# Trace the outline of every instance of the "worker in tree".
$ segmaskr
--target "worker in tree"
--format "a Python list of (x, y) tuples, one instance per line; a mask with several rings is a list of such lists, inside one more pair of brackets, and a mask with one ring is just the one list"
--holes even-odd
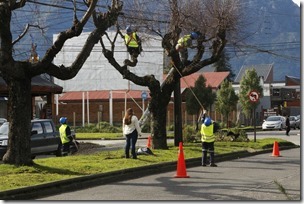
[(133, 66), (132, 67), (136, 66), (137, 62), (137, 58), (140, 53), (141, 53), (142, 49), (141, 40), (135, 31), (134, 32), (130, 26), (129, 25), (126, 29), (126, 34), (124, 37), (125, 43), (127, 47), (127, 51), (129, 52), (132, 61), (126, 59), (124, 63), (129, 66)]
[(176, 50), (180, 53), (180, 57), (181, 61), (185, 66), (189, 64), (188, 59), (188, 48), (190, 48), (192, 49), (196, 47), (197, 46), (193, 46), (192, 41), (197, 39), (199, 36), (197, 32), (192, 32), (191, 34), (185, 35), (179, 39), (177, 44), (176, 46)]

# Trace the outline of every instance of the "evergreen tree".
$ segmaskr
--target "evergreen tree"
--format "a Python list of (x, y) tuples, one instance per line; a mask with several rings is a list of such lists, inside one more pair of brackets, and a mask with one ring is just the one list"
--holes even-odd
[(224, 49), (221, 54), (220, 59), (211, 66), (215, 67), (215, 71), (218, 72), (223, 72), (227, 71), (231, 73), (227, 77), (229, 81), (233, 81), (233, 79), (235, 76), (235, 75), (232, 70), (231, 66), (229, 62), (230, 58), (228, 53), (227, 53), (226, 49)]
[(236, 105), (238, 101), (238, 96), (236, 95), (234, 90), (232, 86), (232, 83), (227, 80), (225, 80), (222, 84), (220, 89), (221, 90), (217, 91), (217, 101), (215, 102), (216, 110), (221, 113), (224, 117), (226, 122), (226, 126), (228, 129), (229, 125), (228, 123), (229, 119), (228, 118), (230, 113), (235, 110), (236, 110)]
[(206, 80), (201, 74), (197, 80), (194, 87), (189, 87), (193, 90), (187, 90), (186, 95), (186, 109), (189, 114), (196, 115), (197, 118), (196, 123), (196, 128), (198, 128), (198, 123), (200, 111), (202, 109), (207, 109), (214, 103), (216, 96), (216, 94), (212, 92), (212, 88), (210, 86), (206, 87)]
[(263, 97), (263, 88), (260, 84), (260, 80), (254, 67), (251, 69), (247, 69), (245, 73), (240, 82), (240, 93), (239, 95), (240, 103), (242, 107), (242, 111), (245, 115), (246, 117), (253, 118), (252, 115), (252, 111), (259, 103), (260, 102), (254, 103), (252, 103), (249, 99), (249, 93), (254, 90), (258, 92), (260, 94), (259, 96), (260, 98)]

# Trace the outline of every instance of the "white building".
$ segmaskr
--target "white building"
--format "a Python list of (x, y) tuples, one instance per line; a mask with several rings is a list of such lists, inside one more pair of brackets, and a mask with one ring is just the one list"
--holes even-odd
[[(100, 43), (96, 44), (89, 57), (77, 75), (72, 79), (64, 81), (55, 78), (53, 83), (63, 87), (63, 92), (78, 91), (107, 90), (147, 90), (147, 87), (144, 87), (136, 85), (123, 78), (121, 74), (113, 67), (103, 55)], [(160, 37), (145, 35), (145, 38), (144, 38), (141, 33), (137, 34), (144, 39), (142, 44), (143, 51), (138, 58), (138, 62), (136, 67), (130, 67), (129, 70), (139, 76), (143, 76), (153, 74), (161, 83), (163, 79), (163, 54), (164, 52), (161, 46), (161, 39)], [(83, 45), (88, 37), (89, 33), (82, 33), (79, 37), (68, 40), (60, 52), (59, 52), (54, 60), (54, 64), (61, 65), (70, 66), (73, 62), (82, 48)], [(115, 44), (115, 50), (114, 54), (115, 58), (119, 64), (123, 65), (123, 60), (130, 58), (122, 38), (118, 36), (117, 41)], [(110, 48), (110, 44), (104, 35), (103, 37), (104, 43), (109, 50)], [(110, 39), (113, 39), (115, 34), (114, 32), (108, 32)], [(54, 40), (58, 37), (54, 34), (53, 38)]]

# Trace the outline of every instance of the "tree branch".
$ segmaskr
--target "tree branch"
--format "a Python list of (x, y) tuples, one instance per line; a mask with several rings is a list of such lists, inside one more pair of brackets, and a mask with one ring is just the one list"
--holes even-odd
[(27, 1), (28, 0), (21, 0), (18, 2), (15, 1), (17, 0), (10, 0), (10, 6), (11, 10), (15, 10), (24, 6)]
[(83, 18), (79, 21), (74, 21), (74, 25), (69, 29), (64, 32), (61, 32), (58, 36), (52, 47), (49, 49), (47, 51), (44, 57), (41, 61), (41, 62), (44, 66), (48, 66), (53, 60), (55, 56), (59, 53), (62, 48), (64, 44), (67, 40), (80, 35), (82, 32), (84, 26), (87, 22), (92, 14), (94, 10), (98, 0), (92, 0), (86, 13), (84, 14)]
[(41, 30), (42, 30), (44, 29), (39, 26), (40, 25), (35, 25), (27, 24), (24, 30), (18, 37), (18, 38), (13, 41), (12, 44), (13, 46), (15, 44), (23, 38), (28, 31), (30, 27), (35, 27)]

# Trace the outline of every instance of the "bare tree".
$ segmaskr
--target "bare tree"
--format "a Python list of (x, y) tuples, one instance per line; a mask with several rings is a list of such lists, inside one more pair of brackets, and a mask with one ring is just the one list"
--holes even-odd
[[(112, 66), (127, 79), (138, 85), (149, 87), (151, 98), (149, 109), (152, 115), (154, 136), (153, 141), (154, 148), (161, 149), (167, 149), (166, 134), (166, 119), (167, 107), (173, 91), (181, 77), (189, 75), (217, 61), (228, 40), (237, 29), (240, 17), (240, 8), (236, 0), (207, 0), (202, 3), (198, 0), (186, 1), (168, 0), (170, 1), (160, 0), (166, 13), (159, 14), (147, 11), (148, 7), (144, 8), (138, 3), (132, 8), (138, 8), (140, 12), (134, 12), (138, 15), (128, 16), (126, 10), (122, 12), (122, 0), (112, 0), (106, 12), (97, 12), (96, 7), (98, 0), (84, 0), (88, 8), (81, 19), (77, 19), (76, 9), (74, 9), (74, 20), (70, 28), (60, 33), (52, 45), (38, 63), (31, 63), (27, 61), (18, 61), (13, 58), (14, 41), (10, 30), (12, 11), (22, 8), (28, 2), (25, 0), (0, 0), (0, 74), (8, 85), (9, 93), (8, 109), (10, 125), (8, 150), (3, 158), (3, 162), (18, 165), (32, 165), (30, 152), (31, 88), (31, 77), (46, 73), (59, 79), (66, 80), (73, 78), (78, 72), (89, 56), (95, 44), (100, 42), (103, 48), (104, 55)], [(120, 65), (114, 57), (115, 42), (120, 33), (120, 25), (129, 21), (125, 19), (132, 19), (138, 27), (147, 29), (163, 38), (162, 45), (171, 63), (172, 69), (163, 85), (152, 75), (140, 77), (129, 71), (126, 65)], [(79, 36), (92, 15), (94, 20), (95, 29), (90, 34), (82, 49), (73, 63), (69, 66), (62, 65), (58, 66), (52, 63), (53, 59), (60, 51), (67, 40)], [(197, 41), (197, 48), (191, 63), (186, 66), (182, 64), (175, 46), (181, 34), (188, 33), (194, 30), (202, 33)], [(107, 36), (107, 30), (115, 25), (118, 33), (112, 42)], [(103, 44), (106, 39), (110, 41), (112, 46), (108, 50)], [(118, 22), (118, 15), (124, 16)], [(153, 16), (153, 22), (149, 17)], [(106, 35), (107, 39), (101, 38)], [(158, 21), (158, 25), (153, 23)]]
[[(15, 42), (12, 38), (12, 34), (10, 28), (12, 15), (12, 11), (22, 8), (28, 2), (25, 0), (0, 0), (0, 74), (7, 84), (9, 97), (8, 102), (8, 118), (10, 122), (9, 129), (9, 133), (8, 150), (2, 159), (4, 163), (19, 165), (31, 165), (33, 162), (31, 158), (30, 146), (31, 118), (31, 78), (42, 73), (46, 73), (59, 79), (65, 80), (73, 78), (78, 72), (89, 56), (94, 46), (99, 40), (102, 35), (104, 35), (106, 30), (115, 24), (122, 8), (122, 2), (115, 0), (112, 1), (112, 5), (108, 7), (108, 11), (104, 13), (94, 11), (98, 0), (88, 0), (84, 1), (88, 7), (81, 19), (77, 19), (76, 10), (74, 10), (74, 19), (70, 28), (60, 33), (54, 43), (47, 51), (45, 55), (36, 63), (31, 63), (27, 61), (16, 61), (13, 57), (13, 51)], [(69, 39), (79, 36), (93, 13), (94, 13), (96, 29), (91, 32), (77, 57), (71, 65), (66, 67), (65, 65), (57, 66), (52, 63), (56, 55), (62, 48), (65, 42)]]
[[(102, 38), (100, 41), (102, 45), (104, 55), (115, 69), (116, 69), (127, 79), (138, 85), (144, 86), (148, 87), (150, 91), (151, 101), (149, 105), (149, 109), (152, 116), (153, 126), (153, 147), (156, 149), (167, 149), (166, 130), (166, 120), (167, 106), (171, 98), (171, 95), (180, 79), (185, 76), (192, 74), (213, 63), (219, 60), (221, 53), (228, 41), (233, 39), (240, 28), (241, 17), (242, 17), (240, 5), (237, 0), (204, 0), (206, 1), (197, 0), (185, 1), (171, 0), (165, 1), (158, 1), (163, 7), (168, 9), (166, 12), (170, 14), (168, 26), (159, 25), (162, 19), (155, 20), (154, 23), (146, 20), (147, 14), (152, 14), (139, 9), (138, 12), (132, 12), (132, 23), (138, 26), (138, 28), (146, 29), (161, 36), (162, 38), (162, 45), (166, 52), (167, 56), (170, 60), (170, 64), (172, 70), (162, 85), (153, 75), (148, 75), (140, 77), (129, 71), (126, 65), (120, 65), (115, 59), (113, 53), (116, 46), (111, 46), (111, 50), (105, 48)], [(193, 31), (200, 33), (197, 43), (195, 52), (190, 64), (186, 66), (182, 63), (178, 53), (175, 47), (179, 38), (183, 34), (188, 34)], [(142, 5), (135, 1), (134, 8)], [(118, 22), (120, 23), (127, 23), (127, 19)], [(158, 17), (163, 16), (157, 13)], [(122, 26), (117, 26), (118, 30)], [(163, 29), (167, 29), (163, 34)], [(127, 17), (126, 12), (124, 17)], [(157, 22), (158, 26), (154, 24)]]

